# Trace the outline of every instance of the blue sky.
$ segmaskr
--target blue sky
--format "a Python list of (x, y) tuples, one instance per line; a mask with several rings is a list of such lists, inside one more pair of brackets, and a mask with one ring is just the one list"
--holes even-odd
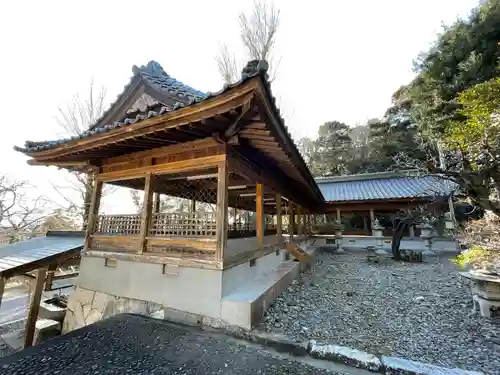
[[(60, 181), (62, 173), (53, 168), (27, 167), (24, 156), (13, 151), (12, 145), (22, 145), (26, 139), (39, 140), (56, 138), (60, 132), (54, 118), (58, 109), (77, 92), (85, 93), (91, 80), (106, 87), (111, 101), (118, 95), (131, 76), (131, 66), (144, 64), (153, 59), (159, 62), (170, 75), (200, 90), (216, 92), (222, 85), (213, 56), (221, 42), (227, 43), (243, 62), (246, 58), (239, 42), (237, 15), (240, 11), (251, 8), (252, 1), (217, 0), (165, 1), (49, 1), (5, 1), (0, 4), (2, 19), (0, 26), (1, 43), (0, 68), (3, 74), (0, 94), (2, 106), (2, 136), (0, 140), (3, 173), (31, 181), (42, 191), (52, 195), (49, 181)], [(390, 0), (328, 1), (310, 0), (306, 2), (278, 0), (274, 3), (280, 8), (282, 21), (275, 52), (281, 59), (278, 76), (273, 86), (273, 91), (284, 112), (288, 127), (295, 139), (305, 135), (312, 136), (324, 121), (337, 120), (354, 125), (382, 115), (390, 103), (392, 92), (412, 79), (412, 60), (433, 41), (443, 22), (449, 24), (459, 16), (465, 16), (477, 4), (478, 0)]]

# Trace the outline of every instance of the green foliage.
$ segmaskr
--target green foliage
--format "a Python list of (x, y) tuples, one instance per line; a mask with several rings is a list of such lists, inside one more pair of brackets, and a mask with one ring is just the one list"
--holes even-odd
[(480, 155), (484, 152), (495, 150), (499, 150), (498, 140), (500, 135), (498, 109), (500, 104), (500, 79), (496, 78), (480, 84), (478, 84), (469, 89), (464, 91), (459, 94), (457, 100), (462, 106), (457, 112), (464, 117), (464, 121), (450, 121), (447, 125), (445, 132), (445, 140), (450, 148), (455, 148), (468, 155), (471, 160), (476, 161), (475, 156)]
[(451, 259), (450, 261), (455, 264), (460, 268), (465, 268), (470, 265), (474, 264), (489, 256), (490, 251), (485, 249), (480, 246), (473, 246), (468, 250)]

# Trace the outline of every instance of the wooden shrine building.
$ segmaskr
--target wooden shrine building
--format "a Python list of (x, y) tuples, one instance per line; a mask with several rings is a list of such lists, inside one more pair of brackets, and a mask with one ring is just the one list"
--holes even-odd
[[(134, 76), (111, 107), (94, 126), (79, 136), (56, 141), (26, 142), (25, 147), (15, 149), (29, 156), (31, 165), (55, 166), (92, 173), (94, 185), (78, 284), (78, 288), (125, 298), (151, 301), (171, 308), (214, 318), (221, 318), (221, 299), (267, 270), (272, 269), (283, 258), (279, 252), (284, 246), (282, 231), (282, 213), (293, 214), (296, 219), (289, 221), (299, 240), (309, 227), (309, 214), (321, 211), (324, 202), (322, 194), (294, 144), (275, 104), (267, 78), (267, 62), (252, 61), (243, 69), (240, 81), (216, 93), (202, 93), (172, 78), (155, 61), (133, 69)], [(144, 196), (141, 214), (102, 215), (99, 210), (103, 183), (143, 190)], [(160, 201), (164, 195), (186, 199), (191, 202), (189, 210), (181, 212), (161, 212)], [(236, 215), (228, 220), (228, 208), (237, 212), (253, 211), (252, 216)]]
[[(385, 209), (416, 204), (415, 195), (384, 196), (397, 188), (392, 182), (385, 186), (359, 177), (355, 183), (358, 187), (335, 189), (345, 182), (344, 177), (315, 181), (291, 138), (276, 106), (267, 77), (267, 62), (251, 60), (242, 71), (241, 80), (216, 93), (200, 92), (168, 75), (158, 63), (152, 61), (145, 66), (134, 67), (132, 79), (109, 109), (95, 125), (80, 135), (62, 140), (26, 143), (24, 147), (15, 149), (30, 157), (31, 165), (55, 166), (85, 172), (93, 176), (94, 185), (77, 287), (70, 299), (64, 330), (70, 330), (106, 317), (108, 311), (129, 311), (143, 301), (219, 322), (249, 328), (258, 321), (273, 299), (300, 272), (300, 264), (289, 260), (282, 229), (288, 232), (287, 241), (307, 245), (314, 214), (321, 217), (342, 212), (363, 210), (372, 214)], [(144, 194), (141, 214), (125, 212), (116, 215), (104, 215), (99, 207), (104, 183), (141, 190)], [(166, 196), (189, 202), (187, 209), (168, 210), (161, 206)], [(370, 189), (361, 190), (360, 185), (367, 185)], [(108, 305), (121, 301), (120, 307)], [(370, 197), (363, 192), (374, 191)]]
[[(432, 212), (434, 216), (438, 217), (448, 210), (448, 198), (456, 188), (452, 182), (430, 175), (420, 175), (415, 171), (408, 171), (369, 173), (363, 174), (318, 178), (316, 181), (325, 199), (325, 210), (328, 221), (339, 220), (344, 224), (344, 234), (371, 235), (372, 231), (371, 225), (377, 218), (385, 228), (385, 235), (391, 236), (399, 216), (406, 216), (410, 211), (419, 207), (425, 207), (426, 211)], [(412, 227), (406, 235), (413, 237), (419, 235), (418, 228)]]

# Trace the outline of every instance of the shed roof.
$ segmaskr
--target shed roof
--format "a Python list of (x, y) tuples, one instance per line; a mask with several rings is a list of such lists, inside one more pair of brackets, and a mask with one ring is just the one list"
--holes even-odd
[(66, 257), (77, 256), (79, 252), (83, 247), (84, 241), (84, 232), (74, 231), (63, 232), (61, 231), (49, 231), (45, 237), (37, 237), (5, 246), (0, 249), (0, 276), (9, 277), (30, 271), (55, 262), (62, 257)]
[(448, 196), (456, 190), (456, 186), (451, 182), (438, 176), (432, 175), (419, 176), (411, 172), (384, 172), (380, 173), (373, 173), (353, 175), (322, 178), (317, 178), (316, 181), (324, 197), (327, 202), (363, 201), (370, 200), (413, 199), (428, 199), (434, 197), (443, 197)]

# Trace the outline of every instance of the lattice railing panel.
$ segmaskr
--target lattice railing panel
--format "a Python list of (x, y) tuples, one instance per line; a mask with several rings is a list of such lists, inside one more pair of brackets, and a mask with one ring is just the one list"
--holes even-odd
[(136, 214), (132, 214), (128, 215), (99, 215), (97, 219), (94, 233), (100, 234), (115, 235), (139, 235), (141, 226), (141, 216)]
[(151, 220), (151, 224), (149, 234), (151, 236), (162, 236), (166, 237), (173, 236), (216, 236), (216, 212), (181, 212), (179, 213), (154, 213)]

